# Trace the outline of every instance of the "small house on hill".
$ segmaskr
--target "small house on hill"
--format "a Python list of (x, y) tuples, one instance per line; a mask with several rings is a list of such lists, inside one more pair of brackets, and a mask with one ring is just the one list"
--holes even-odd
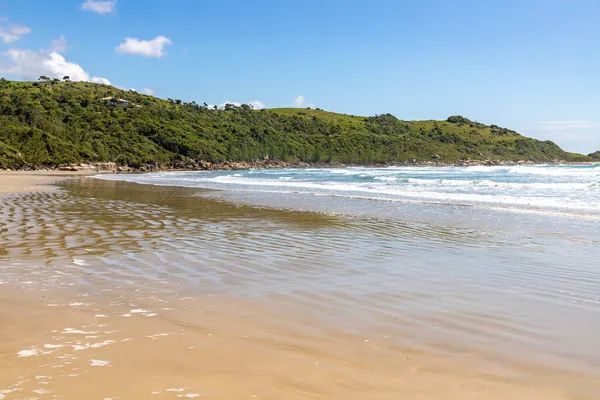
[(112, 97), (107, 97), (100, 99), (100, 101), (111, 105), (129, 106), (130, 102), (124, 99)]

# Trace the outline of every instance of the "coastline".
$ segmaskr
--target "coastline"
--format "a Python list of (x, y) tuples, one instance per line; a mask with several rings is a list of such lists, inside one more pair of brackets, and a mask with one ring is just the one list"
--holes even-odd
[(386, 167), (438, 167), (505, 166), (540, 165), (598, 165), (600, 161), (591, 161), (573, 162), (561, 160), (547, 161), (539, 161), (521, 160), (517, 161), (499, 160), (459, 160), (455, 162), (448, 162), (436, 160), (430, 161), (420, 161), (414, 160), (402, 162), (376, 163), (309, 162), (302, 162), (298, 161), (290, 162), (265, 159), (266, 160), (209, 162), (203, 161), (190, 161), (186, 163), (164, 164), (152, 163), (135, 167), (120, 165), (110, 162), (65, 164), (56, 166), (27, 166), (17, 170), (0, 169), (0, 174), (6, 175), (15, 174), (49, 175), (54, 174), (75, 175), (82, 176), (103, 173), (126, 173), (202, 171), (264, 169), (287, 168), (295, 169), (310, 168), (330, 168), (369, 167), (377, 168)]

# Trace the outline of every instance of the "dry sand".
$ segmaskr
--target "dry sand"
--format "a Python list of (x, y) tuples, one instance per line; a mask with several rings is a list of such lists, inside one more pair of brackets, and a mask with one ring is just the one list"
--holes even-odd
[(51, 183), (61, 180), (73, 178), (77, 178), (91, 174), (88, 172), (74, 172), (52, 171), (0, 171), (0, 195), (14, 193), (19, 193), (52, 190)]

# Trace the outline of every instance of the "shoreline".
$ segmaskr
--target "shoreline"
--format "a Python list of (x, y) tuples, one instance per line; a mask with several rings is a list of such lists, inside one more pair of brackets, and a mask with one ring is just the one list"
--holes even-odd
[(440, 167), (503, 166), (544, 165), (598, 165), (600, 161), (571, 162), (562, 160), (547, 162), (537, 162), (526, 160), (513, 161), (501, 160), (459, 160), (455, 162), (433, 161), (419, 161), (415, 160), (402, 162), (374, 163), (310, 162), (268, 160), (208, 162), (201, 161), (168, 165), (155, 163), (135, 167), (119, 165), (112, 162), (67, 164), (56, 166), (28, 166), (18, 170), (0, 169), (0, 174), (5, 175), (30, 173), (36, 175), (63, 174), (67, 176), (72, 175), (82, 176), (103, 173), (130, 173), (190, 171), (210, 171), (289, 168), (293, 169), (314, 168), (337, 168), (360, 167), (372, 168), (393, 167)]

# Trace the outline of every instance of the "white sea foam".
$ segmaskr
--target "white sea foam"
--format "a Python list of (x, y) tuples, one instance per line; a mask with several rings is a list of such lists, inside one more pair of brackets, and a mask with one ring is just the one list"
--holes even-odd
[(22, 350), (18, 352), (18, 356), (21, 357), (31, 357), (39, 355), (41, 352), (39, 349), (35, 348), (34, 349)]
[(72, 263), (79, 266), (86, 266), (88, 265), (84, 260), (77, 258), (73, 258)]
[(113, 340), (105, 340), (107, 341), (97, 343), (93, 343), (81, 344), (73, 345), (71, 346), (74, 351), (80, 351), (85, 350), (91, 348), (99, 348), (115, 343)]
[(581, 213), (600, 214), (600, 166), (523, 165), (519, 166), (426, 167), (397, 167), (375, 168), (360, 167), (323, 169), (281, 169), (228, 172), (162, 173), (145, 175), (109, 176), (102, 179), (132, 180), (141, 183), (243, 191), (282, 193), (292, 194), (297, 193), (341, 197), (362, 197), (377, 200), (415, 201), (473, 205), (499, 205), (520, 208), (524, 210), (546, 209), (550, 211), (571, 210)]
[(169, 336), (169, 334), (167, 333), (158, 333), (160, 334), (149, 335), (146, 337), (153, 339), (158, 337), (162, 337)]
[(64, 347), (64, 345), (60, 344), (44, 344), (44, 347), (48, 349), (56, 349)]
[(71, 328), (65, 328), (63, 331), (63, 333), (68, 334), (77, 334), (84, 335), (95, 334), (99, 332), (91, 332), (77, 329)]
[(92, 359), (90, 362), (90, 366), (108, 366), (110, 363), (110, 361), (100, 360)]
[(131, 314), (140, 314), (151, 313), (151, 311), (150, 310), (140, 309), (133, 309), (128, 312)]

